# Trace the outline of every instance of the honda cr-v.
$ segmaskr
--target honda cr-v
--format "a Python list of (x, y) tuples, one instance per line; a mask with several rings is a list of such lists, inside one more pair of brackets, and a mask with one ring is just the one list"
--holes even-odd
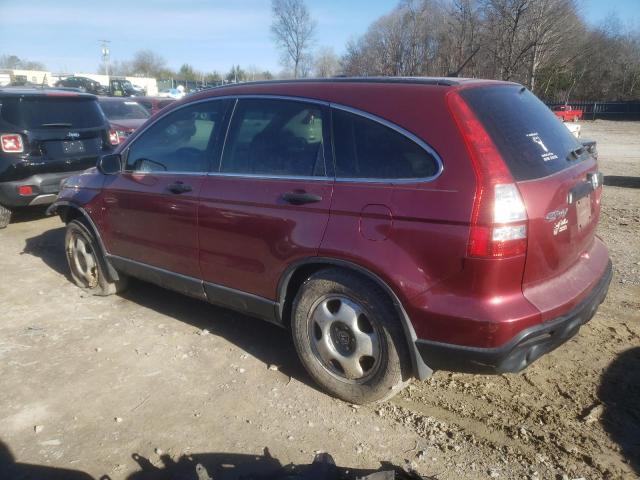
[(208, 90), (172, 105), (141, 127), (113, 154), (102, 157), (97, 168), (67, 181), (53, 209), (67, 223), (66, 250), (72, 277), (78, 285), (101, 295), (118, 291), (129, 275), (276, 323), (290, 330), (299, 357), (311, 376), (328, 392), (352, 402), (378, 401), (392, 396), (413, 376), (426, 379), (435, 368), (485, 372), (517, 372), (570, 338), (590, 319), (606, 295), (612, 272), (606, 245), (595, 235), (602, 190), (595, 149), (581, 145), (542, 102), (521, 85), (502, 82), (449, 79), (345, 79), (325, 81), (283, 81), (237, 85)]

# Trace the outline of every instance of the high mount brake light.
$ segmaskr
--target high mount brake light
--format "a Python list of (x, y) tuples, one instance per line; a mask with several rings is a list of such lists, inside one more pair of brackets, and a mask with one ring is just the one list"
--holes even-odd
[(0, 137), (0, 146), (3, 152), (8, 153), (20, 153), (24, 152), (24, 146), (21, 134), (2, 134)]
[(518, 189), (514, 182), (513, 178), (499, 152), (485, 129), (458, 92), (454, 91), (447, 95), (448, 106), (464, 139), (465, 145), (470, 156), (476, 179), (476, 188), (470, 222), (470, 231), (467, 249), (467, 255), (472, 257), (499, 258), (524, 254), (527, 248), (527, 217), (526, 210)]

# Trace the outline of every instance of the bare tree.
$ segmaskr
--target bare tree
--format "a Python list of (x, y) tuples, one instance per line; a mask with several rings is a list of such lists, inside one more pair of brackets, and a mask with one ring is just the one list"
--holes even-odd
[(282, 51), (283, 65), (292, 68), (294, 79), (310, 71), (310, 50), (315, 32), (316, 24), (312, 18), (303, 0), (272, 0), (272, 11), (273, 19), (271, 30), (275, 42)]
[(14, 55), (2, 55), (0, 58), (0, 68), (14, 69), (35, 70), (45, 70), (45, 65), (41, 62), (22, 59)]
[(160, 72), (166, 70), (166, 61), (163, 57), (150, 50), (146, 49), (144, 50), (140, 50), (136, 52), (130, 64), (130, 68), (134, 74), (149, 77), (154, 77), (159, 76)]
[(338, 73), (340, 66), (338, 57), (331, 47), (323, 47), (314, 55), (314, 74), (318, 77), (330, 77), (334, 76)]

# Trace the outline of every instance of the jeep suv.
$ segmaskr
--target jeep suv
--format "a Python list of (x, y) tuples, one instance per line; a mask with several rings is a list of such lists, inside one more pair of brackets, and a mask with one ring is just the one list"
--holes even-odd
[(327, 391), (350, 402), (382, 401), (400, 390), (412, 376), (426, 378), (436, 369), (487, 372), (518, 372), (574, 335), (592, 316), (606, 295), (612, 271), (606, 246), (595, 234), (600, 208), (602, 179), (593, 150), (582, 146), (543, 103), (521, 85), (494, 81), (419, 78), (347, 79), (266, 82), (213, 88), (172, 105), (137, 130), (115, 153), (102, 158), (97, 169), (69, 180), (52, 209), (68, 224), (65, 249), (74, 283), (98, 294), (116, 293), (131, 276), (270, 321), (290, 330), (297, 352), (308, 373)]
[(62, 180), (82, 170), (95, 166), (101, 154), (110, 153), (109, 126), (94, 96), (75, 92), (51, 89), (0, 88), (0, 228), (6, 227), (10, 220), (11, 210), (18, 207), (51, 203), (55, 200)]

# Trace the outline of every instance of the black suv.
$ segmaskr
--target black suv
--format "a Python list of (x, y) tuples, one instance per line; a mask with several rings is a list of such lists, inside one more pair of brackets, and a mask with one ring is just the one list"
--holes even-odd
[(82, 92), (97, 94), (101, 94), (105, 93), (107, 89), (98, 82), (86, 77), (72, 76), (58, 81), (55, 85), (57, 87), (76, 88)]
[(101, 155), (110, 151), (109, 124), (102, 112), (94, 95), (51, 89), (19, 88), (0, 88), (0, 228), (5, 228), (9, 222), (12, 208), (51, 203), (55, 200), (62, 180), (78, 172), (94, 166)]

